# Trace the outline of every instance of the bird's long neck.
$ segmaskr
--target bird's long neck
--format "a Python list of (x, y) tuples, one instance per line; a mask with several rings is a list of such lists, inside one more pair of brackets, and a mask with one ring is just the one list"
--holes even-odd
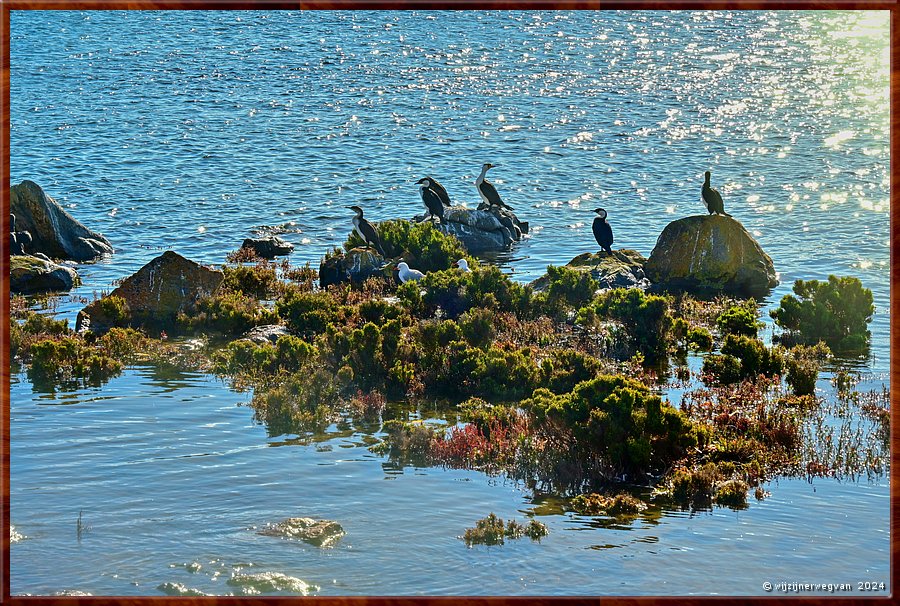
[(483, 167), (477, 179), (476, 178), (476, 183), (480, 183), (484, 181), (486, 176), (486, 174), (489, 168), (485, 166), (483, 166)]
[(709, 174), (706, 174), (705, 177), (704, 183), (704, 187), (710, 187), (710, 181), (711, 179)]

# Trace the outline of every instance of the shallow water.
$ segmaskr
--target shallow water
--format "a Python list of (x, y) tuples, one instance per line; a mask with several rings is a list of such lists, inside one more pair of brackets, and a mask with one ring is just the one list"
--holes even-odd
[[(502, 195), (532, 227), (532, 236), (499, 259), (502, 267), (524, 281), (595, 246), (589, 228), (595, 206), (608, 209), (618, 245), (649, 254), (661, 229), (672, 219), (704, 211), (698, 197), (703, 171), (710, 168), (727, 206), (773, 258), (782, 281), (765, 303), (771, 309), (796, 280), (855, 274), (876, 294), (871, 357), (859, 364), (870, 389), (888, 381), (888, 18), (885, 12), (720, 12), (562, 13), (25, 12), (13, 11), (11, 22), (11, 182), (33, 179), (84, 223), (111, 238), (117, 254), (79, 270), (85, 284), (72, 294), (90, 298), (170, 247), (197, 261), (217, 264), (253, 232), (277, 232), (297, 246), (291, 261), (314, 263), (349, 233), (349, 204), (360, 203), (372, 219), (413, 216), (421, 210), (415, 180), (428, 173), (442, 181), (456, 201), (477, 202), (473, 182), (483, 161), (500, 165), (490, 173)], [(141, 366), (101, 387), (49, 394), (35, 390), (24, 375), (14, 375), (11, 397), (11, 521), (22, 538), (12, 546), (12, 593), (49, 593), (69, 589), (101, 594), (161, 594), (156, 586), (169, 581), (212, 594), (234, 592), (225, 581), (235, 573), (278, 572), (317, 586), (320, 594), (763, 594), (762, 583), (888, 581), (888, 481), (783, 480), (769, 487), (773, 496), (742, 511), (658, 512), (624, 527), (601, 528), (592, 519), (557, 512), (539, 517), (552, 531), (539, 545), (526, 539), (495, 548), (468, 548), (456, 537), (491, 510), (505, 518), (547, 513), (524, 487), (475, 472), (408, 468), (399, 473), (362, 445), (363, 432), (309, 446), (266, 435), (239, 394), (202, 374), (172, 376)], [(294, 515), (336, 519), (348, 530), (338, 547), (327, 551), (256, 535), (253, 528)], [(57, 311), (72, 319), (82, 304), (65, 299)], [(76, 534), (79, 511), (86, 526)]]

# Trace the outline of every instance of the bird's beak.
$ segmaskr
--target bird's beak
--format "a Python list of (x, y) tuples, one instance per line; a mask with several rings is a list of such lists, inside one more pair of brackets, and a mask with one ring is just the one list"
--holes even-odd
[(459, 263), (457, 262), (453, 262), (452, 265), (453, 267), (457, 267), (457, 268), (459, 267)]

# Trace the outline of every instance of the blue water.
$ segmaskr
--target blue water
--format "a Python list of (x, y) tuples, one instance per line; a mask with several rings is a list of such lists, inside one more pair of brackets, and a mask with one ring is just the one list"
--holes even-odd
[[(664, 225), (679, 217), (704, 212), (698, 196), (703, 172), (709, 168), (727, 206), (773, 258), (782, 283), (764, 303), (771, 309), (796, 279), (826, 278), (829, 273), (858, 276), (876, 295), (871, 357), (859, 366), (869, 388), (887, 384), (889, 345), (888, 13), (884, 12), (125, 12), (13, 11), (11, 18), (11, 182), (33, 179), (77, 218), (113, 241), (115, 256), (77, 268), (85, 284), (72, 295), (91, 298), (168, 248), (198, 261), (217, 265), (251, 233), (277, 233), (297, 246), (291, 261), (315, 263), (349, 234), (349, 204), (361, 204), (371, 219), (409, 217), (422, 211), (415, 181), (428, 173), (443, 182), (455, 201), (475, 205), (474, 179), (483, 161), (499, 165), (491, 174), (502, 195), (532, 227), (532, 236), (498, 259), (504, 269), (525, 282), (595, 246), (589, 227), (594, 207), (607, 208), (618, 245), (649, 254)], [(692, 515), (669, 510), (621, 528), (600, 528), (589, 518), (542, 510), (523, 487), (476, 473), (436, 469), (392, 471), (355, 436), (335, 435), (319, 446), (284, 443), (253, 423), (246, 397), (201, 374), (170, 378), (141, 366), (99, 388), (52, 394), (36, 392), (24, 375), (15, 375), (11, 396), (11, 522), (26, 537), (12, 546), (12, 593), (49, 593), (69, 589), (101, 594), (156, 594), (159, 582), (178, 582), (214, 594), (235, 590), (223, 582), (237, 569), (282, 572), (320, 586), (319, 594), (763, 594), (762, 582), (888, 581), (888, 481), (783, 480), (769, 488), (773, 496), (738, 513), (724, 508)], [(520, 518), (536, 510), (552, 532), (544, 541), (470, 550), (456, 537), (489, 511)], [(254, 535), (254, 526), (303, 515), (339, 520), (349, 532), (338, 548), (325, 552)], [(82, 303), (65, 297), (57, 313), (72, 319)], [(77, 541), (74, 523), (81, 511), (92, 528)], [(171, 565), (200, 562), (198, 574)]]

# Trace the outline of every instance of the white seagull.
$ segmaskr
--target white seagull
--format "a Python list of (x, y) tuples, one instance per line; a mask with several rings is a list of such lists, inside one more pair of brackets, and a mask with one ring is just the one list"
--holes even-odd
[(453, 263), (453, 267), (457, 267), (460, 269), (464, 272), (468, 272), (471, 270), (470, 269), (466, 260), (465, 259), (461, 259)]
[(417, 281), (423, 278), (425, 274), (423, 272), (410, 268), (406, 262), (401, 261), (397, 266), (399, 277), (402, 283), (405, 283), (411, 280), (413, 281)]

